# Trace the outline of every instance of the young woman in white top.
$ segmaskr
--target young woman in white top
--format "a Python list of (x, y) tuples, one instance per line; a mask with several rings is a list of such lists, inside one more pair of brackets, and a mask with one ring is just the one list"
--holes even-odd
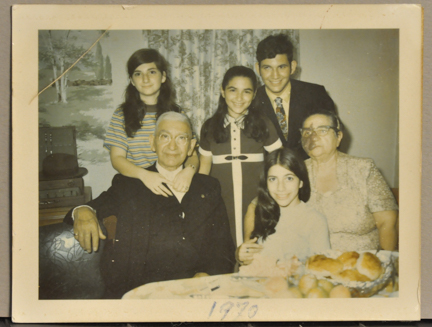
[(263, 171), (261, 175), (256, 203), (252, 202), (245, 217), (244, 226), (245, 242), (237, 248), (236, 258), (242, 266), (252, 263), (255, 253), (272, 257), (278, 260), (289, 259), (294, 255), (300, 259), (304, 259), (313, 254), (322, 252), (330, 248), (328, 227), (325, 217), (306, 204), (310, 196), (310, 187), (307, 170), (303, 160), (292, 150), (285, 148), (281, 148), (272, 152), (266, 157)]

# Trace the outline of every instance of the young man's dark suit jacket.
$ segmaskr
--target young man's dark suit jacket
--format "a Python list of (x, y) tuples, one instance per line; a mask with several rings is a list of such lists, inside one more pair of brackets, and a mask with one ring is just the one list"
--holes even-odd
[[(213, 275), (233, 272), (235, 248), (231, 237), (226, 209), (221, 196), (221, 189), (218, 180), (206, 175), (195, 174), (189, 190), (184, 196), (180, 204), (174, 195), (167, 198), (153, 193), (138, 179), (130, 178), (117, 174), (114, 178), (110, 188), (88, 204), (97, 211), (98, 220), (102, 225), (102, 219), (112, 215), (118, 217), (115, 242), (106, 242), (101, 261), (101, 272), (107, 287), (107, 298), (119, 298), (126, 292), (142, 284), (169, 279), (191, 278), (196, 272), (203, 272)], [(65, 218), (65, 222), (72, 224), (71, 210)], [(157, 171), (155, 165), (147, 168), (152, 171)], [(157, 240), (157, 245), (149, 240)]]
[(291, 79), (291, 90), (289, 112), (289, 117), (288, 138), (285, 140), (272, 105), (268, 96), (265, 90), (265, 84), (257, 89), (256, 102), (260, 109), (273, 123), (284, 146), (285, 147), (296, 150), (302, 158), (306, 159), (308, 157), (302, 148), (301, 143), (300, 129), (305, 118), (318, 109), (324, 109), (332, 111), (335, 111), (334, 103), (323, 86)]

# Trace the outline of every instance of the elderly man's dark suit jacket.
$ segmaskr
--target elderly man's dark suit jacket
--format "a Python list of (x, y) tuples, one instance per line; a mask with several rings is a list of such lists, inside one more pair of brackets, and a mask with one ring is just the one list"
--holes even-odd
[[(166, 279), (191, 278), (196, 272), (204, 272), (210, 274), (221, 274), (233, 272), (235, 248), (230, 233), (226, 209), (221, 196), (220, 183), (215, 179), (207, 175), (195, 174), (189, 190), (184, 196), (180, 204), (174, 195), (167, 198), (153, 193), (138, 179), (130, 178), (118, 174), (114, 178), (110, 188), (88, 204), (97, 211), (99, 221), (112, 214), (118, 218), (115, 241), (106, 243), (101, 261), (101, 272), (106, 284), (110, 298), (120, 297), (126, 292), (143, 284)], [(65, 222), (72, 223), (71, 212), (65, 218)], [(187, 263), (180, 260), (183, 255), (190, 259)], [(158, 244), (149, 244), (151, 239), (160, 240)], [(172, 224), (161, 225), (160, 221), (171, 221)], [(154, 253), (162, 251), (165, 254), (155, 257)], [(166, 249), (165, 238), (171, 247)], [(171, 237), (178, 232), (181, 237)], [(149, 170), (156, 171), (155, 164)], [(179, 263), (173, 267), (172, 261)], [(187, 236), (188, 242), (184, 241)]]
[(291, 79), (291, 89), (289, 113), (289, 117), (288, 138), (285, 140), (272, 105), (268, 96), (265, 90), (265, 85), (258, 88), (256, 98), (256, 103), (265, 115), (272, 121), (275, 126), (279, 136), (283, 143), (284, 147), (296, 150), (305, 160), (308, 157), (302, 148), (300, 143), (301, 139), (299, 129), (300, 129), (305, 118), (318, 109), (324, 109), (332, 111), (335, 111), (334, 102), (327, 93), (324, 87), (319, 85)]

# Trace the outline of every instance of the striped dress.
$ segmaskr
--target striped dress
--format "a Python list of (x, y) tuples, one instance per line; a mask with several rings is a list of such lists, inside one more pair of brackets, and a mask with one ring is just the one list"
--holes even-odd
[(111, 146), (119, 147), (127, 152), (127, 159), (137, 166), (144, 168), (151, 166), (157, 159), (156, 153), (152, 151), (149, 140), (149, 136), (154, 133), (156, 122), (156, 106), (147, 106), (147, 112), (141, 123), (142, 127), (136, 131), (134, 137), (128, 137), (125, 131), (125, 127), (123, 110), (120, 108), (116, 109), (113, 115), (106, 133), (104, 144), (104, 147), (111, 151)]

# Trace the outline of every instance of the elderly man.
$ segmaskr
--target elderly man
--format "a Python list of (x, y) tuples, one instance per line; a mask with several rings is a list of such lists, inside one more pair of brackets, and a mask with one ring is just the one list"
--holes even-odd
[(323, 86), (291, 79), (291, 75), (296, 71), (297, 63), (293, 58), (293, 46), (287, 35), (281, 34), (277, 35), (271, 35), (264, 39), (258, 44), (256, 54), (257, 62), (255, 67), (262, 80), (265, 85), (258, 88), (256, 98), (257, 103), (262, 111), (273, 123), (284, 146), (295, 150), (304, 158), (308, 157), (301, 145), (299, 128), (300, 129), (305, 118), (318, 109), (324, 109), (335, 112), (335, 107), (333, 101), (329, 96)]
[[(187, 193), (182, 193), (171, 189), (175, 197), (165, 197), (154, 194), (140, 180), (118, 175), (114, 177), (111, 187), (86, 206), (77, 207), (65, 217), (65, 222), (73, 223), (75, 236), (83, 248), (89, 252), (97, 250), (99, 238), (105, 239), (100, 227), (101, 219), (114, 214), (118, 219), (115, 240), (106, 244), (101, 261), (101, 271), (107, 287), (106, 298), (119, 298), (126, 292), (143, 284), (158, 281), (195, 277), (211, 274), (229, 273), (233, 271), (235, 250), (230, 233), (226, 209), (222, 199), (219, 182), (215, 179), (206, 175), (196, 174)], [(192, 137), (190, 122), (185, 115), (169, 112), (160, 116), (157, 122), (154, 136), (150, 140), (153, 149), (157, 154), (159, 160), (149, 170), (158, 172), (169, 180), (173, 180), (178, 172), (182, 170), (185, 159), (192, 154), (196, 142)]]

